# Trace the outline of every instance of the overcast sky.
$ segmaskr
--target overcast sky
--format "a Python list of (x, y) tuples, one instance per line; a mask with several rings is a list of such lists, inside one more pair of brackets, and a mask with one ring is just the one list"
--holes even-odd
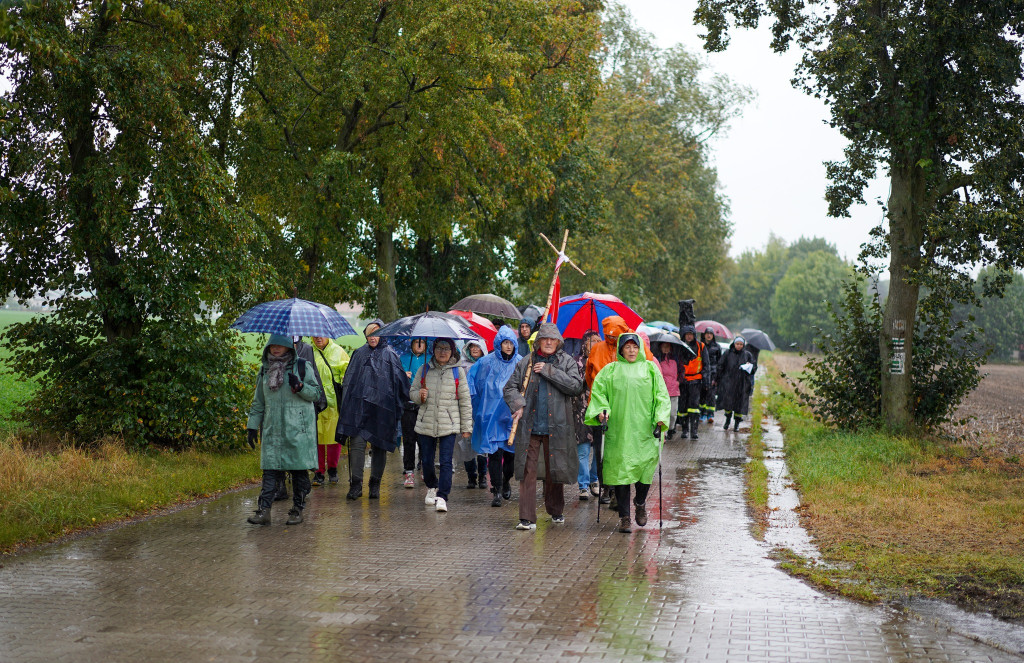
[(769, 25), (763, 25), (756, 31), (734, 30), (729, 48), (724, 53), (710, 54), (703, 51), (699, 27), (693, 24), (693, 13), (697, 0), (624, 0), (640, 27), (653, 34), (658, 45), (665, 48), (681, 43), (694, 53), (702, 53), (711, 69), (755, 90), (758, 98), (735, 120), (725, 136), (716, 138), (709, 146), (724, 194), (730, 199), (733, 233), (731, 255), (736, 256), (746, 249), (763, 247), (772, 232), (791, 241), (803, 236), (819, 236), (836, 245), (841, 255), (852, 260), (883, 214), (875, 199), (887, 197), (888, 182), (876, 179), (865, 196), (866, 205), (853, 207), (851, 219), (829, 219), (823, 193), (827, 183), (823, 161), (841, 160), (845, 139), (825, 123), (829, 115), (824, 103), (794, 89), (790, 83), (798, 57), (795, 52), (780, 56), (771, 52)]

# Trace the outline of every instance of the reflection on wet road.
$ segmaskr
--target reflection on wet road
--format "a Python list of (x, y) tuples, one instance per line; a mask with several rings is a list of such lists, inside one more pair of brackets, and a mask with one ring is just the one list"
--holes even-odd
[(629, 535), (617, 534), (614, 515), (606, 510), (596, 524), (597, 504), (569, 499), (565, 526), (541, 518), (537, 532), (516, 532), (516, 502), (492, 509), (489, 492), (464, 488), (460, 469), (446, 515), (423, 506), (423, 489), (405, 490), (393, 455), (379, 501), (345, 502), (345, 485), (314, 489), (304, 525), (285, 528), (286, 508), (274, 509), (274, 526), (259, 529), (243, 522), (254, 506), (254, 489), (230, 495), (204, 505), (8, 560), (0, 576), (0, 661), (215, 660), (219, 661), (300, 660), (587, 661), (591, 660), (830, 661), (999, 661), (1020, 659), (882, 609), (861, 606), (821, 594), (773, 567), (764, 545), (751, 538), (743, 493), (744, 435), (702, 429), (700, 442), (670, 441), (664, 456), (664, 530), (658, 531), (658, 486), (650, 491), (648, 526)]

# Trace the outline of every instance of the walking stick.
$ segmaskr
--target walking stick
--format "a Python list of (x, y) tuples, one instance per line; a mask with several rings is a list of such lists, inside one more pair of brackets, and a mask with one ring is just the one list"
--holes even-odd
[[(525, 396), (533, 371), (535, 354), (531, 352), (530, 358), (530, 362), (528, 366), (522, 388), (522, 392), (525, 400)], [(514, 421), (511, 430), (508, 441), (508, 445), (514, 445), (514, 438), (516, 434), (519, 421), (521, 418)]]
[(605, 436), (608, 429), (607, 411), (603, 410), (604, 421), (602, 422), (600, 427), (602, 432), (601, 436), (601, 440), (596, 451), (599, 471), (598, 476), (599, 493), (597, 499), (597, 523), (600, 523), (601, 503), (601, 497), (603, 493), (603, 448)]
[(662, 444), (661, 439), (662, 433), (660, 424), (656, 424), (654, 432), (659, 446), (658, 480), (659, 510), (659, 529), (663, 529), (663, 512), (662, 489), (662, 460), (661, 462)]

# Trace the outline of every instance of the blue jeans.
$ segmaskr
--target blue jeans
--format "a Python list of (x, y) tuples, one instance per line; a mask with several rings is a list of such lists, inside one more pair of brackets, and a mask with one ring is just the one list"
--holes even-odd
[(590, 483), (598, 483), (597, 466), (597, 459), (596, 454), (591, 454), (593, 446), (591, 442), (585, 442), (577, 444), (578, 460), (578, 486), (580, 490), (588, 489)]
[[(453, 457), (456, 436), (453, 434), (438, 438), (430, 437), (419, 433), (418, 437), (424, 484), (429, 488), (437, 488), (437, 497), (447, 500), (452, 487)], [(435, 448), (439, 454), (440, 478), (435, 473), (434, 460)]]

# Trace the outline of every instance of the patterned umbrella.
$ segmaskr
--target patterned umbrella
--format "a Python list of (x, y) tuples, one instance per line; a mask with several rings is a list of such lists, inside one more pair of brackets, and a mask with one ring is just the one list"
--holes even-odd
[(386, 325), (371, 335), (383, 338), (423, 338), (427, 339), (446, 338), (457, 340), (469, 340), (482, 341), (481, 337), (472, 330), (468, 322), (461, 317), (440, 312), (430, 311), (425, 313), (402, 318)]
[(514, 304), (499, 296), (488, 293), (467, 296), (452, 306), (453, 310), (467, 311), (482, 315), (515, 320), (519, 319), (520, 313)]
[(663, 321), (654, 321), (645, 323), (649, 326), (659, 328), (665, 331), (672, 332), (678, 332), (679, 328), (678, 326), (669, 322)]
[(488, 319), (469, 311), (451, 310), (448, 313), (465, 319), (469, 324), (470, 328), (484, 340), (488, 351), (493, 351), (493, 345), (494, 339), (497, 333), (497, 328)]
[(344, 317), (333, 308), (325, 305), (296, 298), (266, 302), (256, 306), (243, 313), (230, 327), (243, 332), (250, 332), (296, 336), (317, 336), (334, 339), (341, 336), (357, 334)]
[(713, 320), (702, 320), (696, 322), (695, 327), (700, 336), (709, 327), (711, 327), (716, 337), (726, 339), (731, 341), (734, 336), (730, 330), (725, 325)]
[(609, 316), (620, 316), (631, 329), (636, 329), (644, 320), (618, 298), (611, 295), (585, 292), (560, 299), (557, 325), (564, 338), (581, 338), (586, 331), (595, 330), (603, 337), (602, 321)]

